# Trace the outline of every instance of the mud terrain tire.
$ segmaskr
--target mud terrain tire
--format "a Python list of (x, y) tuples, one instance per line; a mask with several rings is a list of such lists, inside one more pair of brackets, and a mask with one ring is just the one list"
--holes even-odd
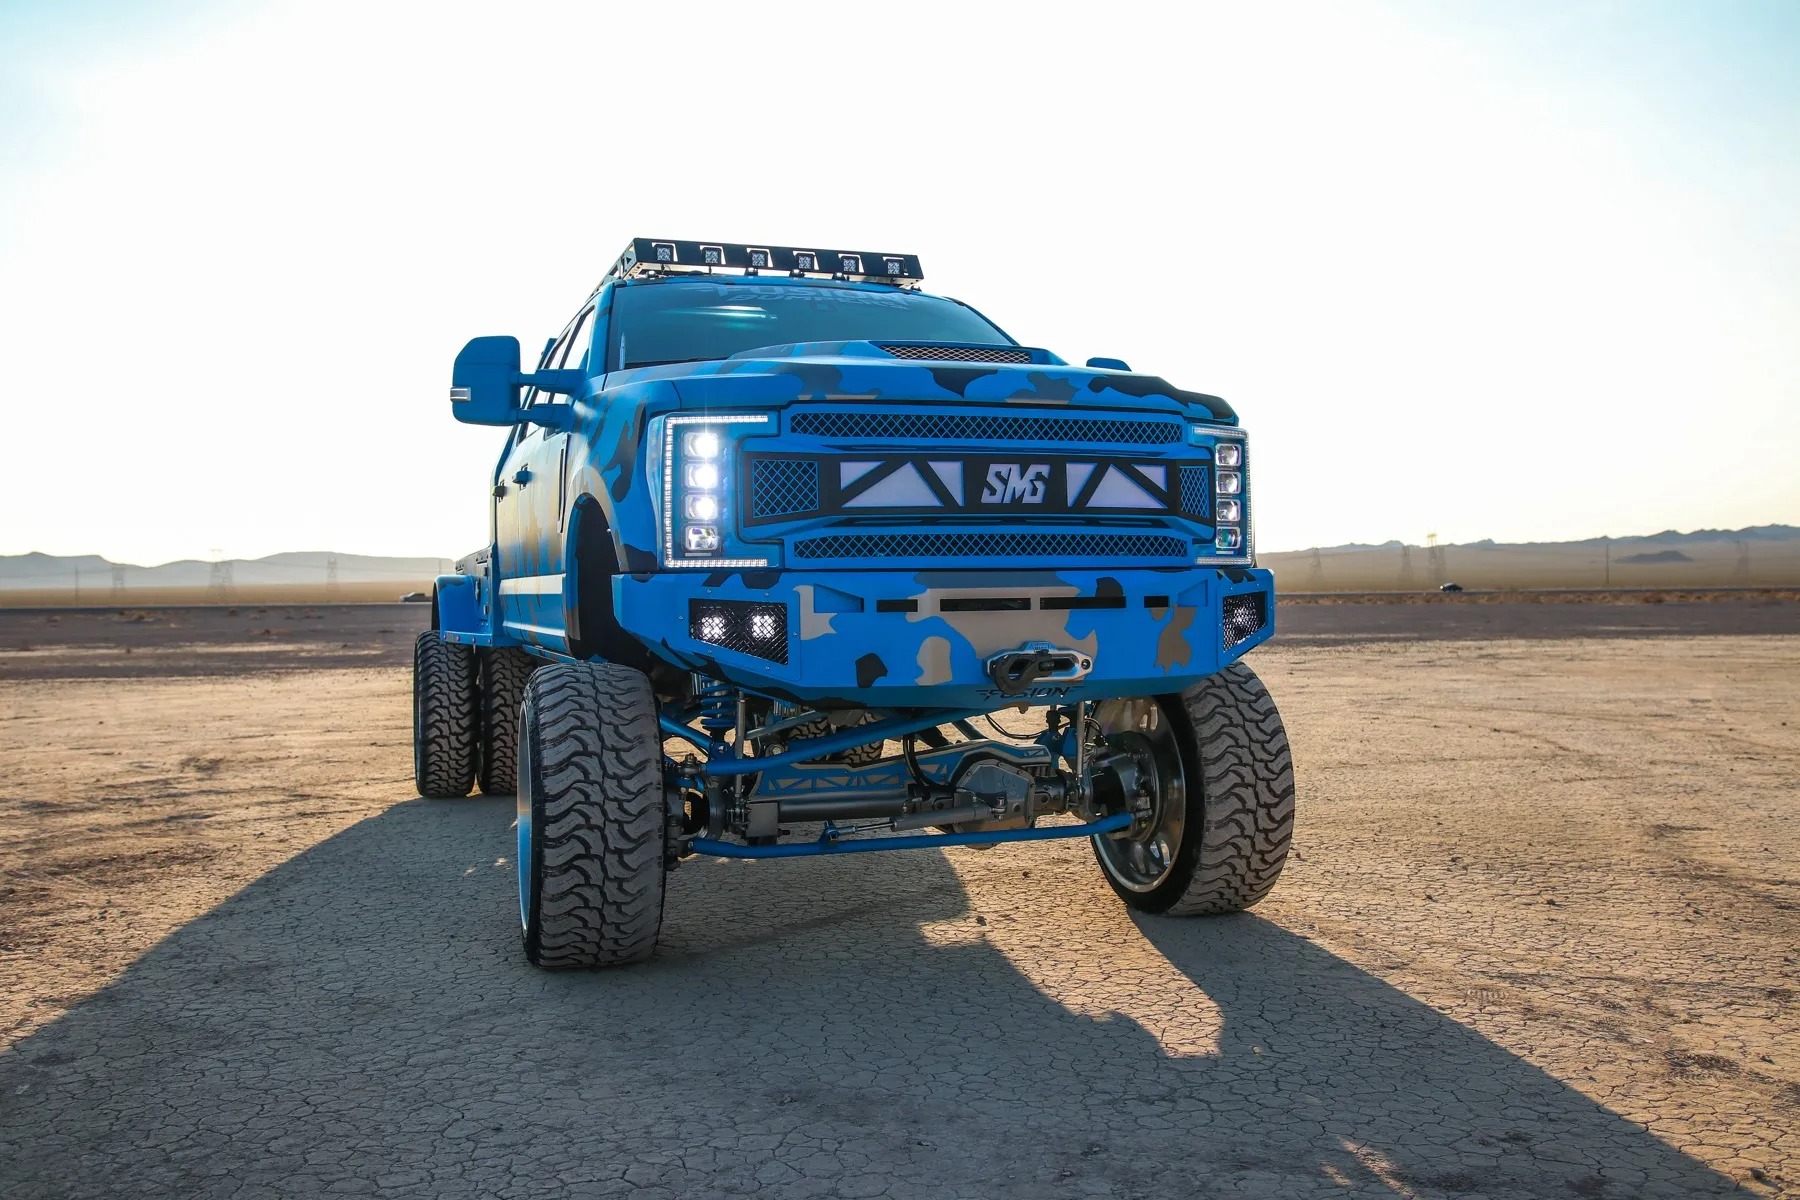
[(474, 782), (477, 754), (477, 707), (475, 655), (470, 647), (444, 641), (435, 629), (422, 632), (415, 642), (414, 679), (414, 760), (416, 788), (422, 797), (447, 799), (467, 796)]
[(517, 749), (524, 685), (541, 660), (516, 647), (488, 648), (480, 652), (480, 681), (479, 696), (481, 748), (478, 781), (483, 795), (512, 795), (517, 786)]
[(1238, 662), (1177, 696), (1158, 698), (1170, 722), (1186, 781), (1183, 835), (1168, 876), (1146, 891), (1123, 886), (1095, 840), (1095, 850), (1110, 883), (1131, 908), (1176, 916), (1225, 914), (1249, 909), (1268, 894), (1282, 871), (1293, 834), (1295, 792), (1291, 755), (1281, 716), (1263, 684), (1249, 667)]
[(661, 738), (655, 699), (645, 674), (616, 664), (555, 664), (535, 671), (525, 684), (518, 752), (518, 787), (520, 912), (525, 953), (532, 964), (551, 970), (623, 965), (649, 956), (655, 948), (664, 908), (666, 822)]

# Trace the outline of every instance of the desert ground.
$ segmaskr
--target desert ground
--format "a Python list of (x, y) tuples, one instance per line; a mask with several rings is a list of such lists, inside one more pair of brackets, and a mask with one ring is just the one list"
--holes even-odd
[(1800, 1194), (1800, 601), (1773, 595), (1725, 602), (1283, 604), (1278, 638), (1250, 657), (1281, 705), (1293, 743), (1301, 806), (1295, 850), (1279, 888), (1250, 915), (1204, 921), (1132, 918), (1107, 889), (1086, 847), (1070, 843), (761, 863), (690, 861), (671, 877), (662, 948), (650, 964), (609, 974), (545, 975), (518, 953), (509, 796), (427, 803), (411, 790), (408, 650), (425, 605), (0, 613), (0, 1196), (23, 1197), (510, 1196), (781, 1197), (1669, 1197)]

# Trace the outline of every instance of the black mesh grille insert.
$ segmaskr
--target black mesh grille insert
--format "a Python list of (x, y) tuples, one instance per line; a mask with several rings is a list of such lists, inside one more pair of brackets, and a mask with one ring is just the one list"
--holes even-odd
[(787, 605), (776, 603), (695, 599), (689, 601), (690, 619), (690, 636), (696, 640), (782, 664), (788, 661)]
[(1265, 623), (1264, 593), (1256, 592), (1228, 596), (1224, 599), (1222, 609), (1222, 627), (1223, 649), (1230, 650), (1260, 631)]
[(751, 517), (762, 518), (815, 512), (820, 506), (820, 479), (819, 462), (809, 459), (779, 459), (755, 458), (750, 461)]
[(798, 559), (884, 558), (911, 559), (940, 558), (1019, 558), (1050, 559), (1095, 557), (1113, 559), (1187, 559), (1188, 541), (1169, 535), (1110, 533), (1045, 533), (996, 530), (991, 532), (947, 533), (883, 533), (830, 535), (800, 540), (792, 548)]
[(904, 413), (835, 411), (800, 411), (790, 419), (793, 433), (833, 439), (861, 439), (991, 441), (1035, 443), (1083, 443), (1163, 445), (1179, 442), (1184, 436), (1180, 423), (1112, 418), (1045, 417), (1003, 414), (973, 415), (924, 412)]
[(1017, 363), (1028, 363), (1032, 360), (1029, 351), (1015, 348), (979, 347), (926, 346), (878, 344), (880, 349), (898, 358), (913, 360)]
[(1180, 471), (1181, 508), (1184, 513), (1196, 516), (1209, 517), (1212, 511), (1209, 469), (1204, 466), (1183, 466)]

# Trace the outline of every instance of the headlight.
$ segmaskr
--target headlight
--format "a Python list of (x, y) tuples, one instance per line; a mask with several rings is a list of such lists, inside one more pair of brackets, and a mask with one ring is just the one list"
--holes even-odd
[(1221, 556), (1246, 557), (1250, 555), (1245, 517), (1246, 469), (1246, 444), (1240, 435), (1217, 438), (1213, 447), (1214, 475), (1215, 553)]
[(663, 563), (672, 567), (766, 567), (768, 560), (730, 557), (734, 537), (729, 508), (736, 462), (732, 449), (733, 425), (769, 423), (769, 414), (717, 415), (677, 414), (655, 419), (660, 423), (651, 444), (661, 446), (662, 490), (660, 510), (663, 538)]

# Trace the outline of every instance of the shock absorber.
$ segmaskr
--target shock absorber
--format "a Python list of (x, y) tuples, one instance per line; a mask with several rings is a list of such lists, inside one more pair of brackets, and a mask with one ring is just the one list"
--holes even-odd
[(693, 678), (693, 690), (694, 698), (699, 707), (699, 720), (702, 727), (717, 741), (722, 741), (724, 733), (732, 729), (736, 723), (735, 700), (734, 691), (729, 685), (708, 680), (695, 674)]
[[(729, 685), (709, 680), (696, 674), (692, 676), (693, 696), (699, 710), (699, 723), (709, 736), (715, 755), (723, 749), (725, 733), (737, 725), (741, 708), (738, 694)], [(708, 813), (708, 835), (717, 838), (727, 832), (744, 829), (746, 814), (740, 776), (724, 779), (709, 777), (705, 784)]]

